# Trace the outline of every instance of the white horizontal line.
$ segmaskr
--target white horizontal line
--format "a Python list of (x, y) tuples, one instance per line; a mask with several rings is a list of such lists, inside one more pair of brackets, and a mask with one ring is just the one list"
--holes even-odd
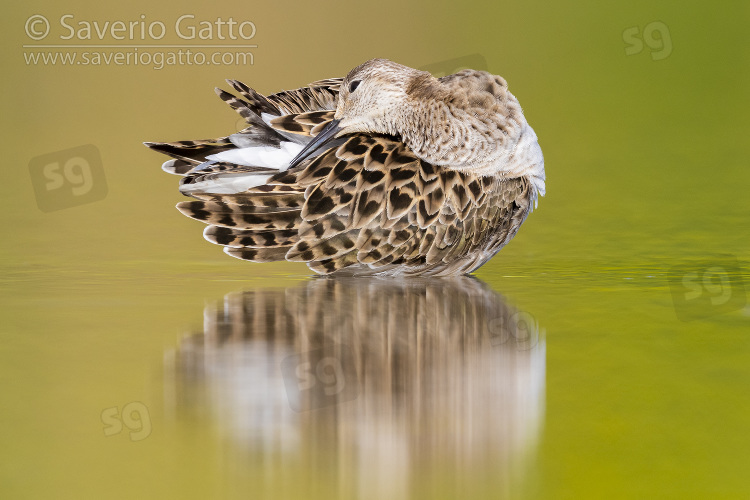
[(257, 48), (257, 45), (119, 45), (116, 44), (112, 45), (23, 45), (22, 48)]

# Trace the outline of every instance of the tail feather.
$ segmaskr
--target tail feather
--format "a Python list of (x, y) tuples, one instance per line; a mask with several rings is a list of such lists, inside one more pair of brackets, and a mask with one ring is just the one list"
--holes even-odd
[(220, 195), (207, 193), (194, 193), (192, 196), (200, 200), (207, 201), (219, 202), (246, 207), (251, 207), (257, 210), (267, 209), (269, 211), (273, 211), (285, 208), (301, 208), (304, 201), (299, 192), (288, 192), (284, 191), (278, 192), (260, 192), (246, 193), (224, 194)]
[(191, 201), (177, 203), (177, 209), (188, 217), (213, 225), (222, 226), (239, 229), (259, 231), (292, 229), (296, 228), (301, 220), (299, 209), (289, 209), (272, 212), (254, 212), (244, 207), (217, 202)]
[(283, 91), (272, 95), (268, 97), (282, 112), (282, 114), (303, 113), (311, 111), (332, 110), (336, 109), (340, 80), (337, 79), (337, 83), (333, 84), (328, 84), (297, 89), (290, 91)]
[[(347, 233), (339, 219), (325, 216), (328, 212), (323, 205), (315, 226), (303, 221), (301, 214), (305, 201), (305, 187), (296, 183), (295, 176), (285, 177), (289, 162), (333, 117), (342, 78), (315, 82), (310, 87), (280, 92), (266, 97), (238, 80), (226, 80), (236, 94), (219, 89), (215, 93), (247, 121), (247, 127), (236, 133), (210, 140), (145, 143), (149, 148), (172, 157), (161, 167), (167, 172), (183, 176), (179, 191), (195, 199), (179, 203), (177, 209), (187, 216), (208, 224), (204, 231), (205, 240), (224, 247), (224, 252), (233, 257), (254, 262), (267, 262), (297, 258), (310, 253), (321, 257), (314, 265), (318, 272), (329, 272), (355, 263), (357, 253), (353, 246), (356, 235)], [(344, 141), (337, 140), (329, 146), (338, 148)]]
[(284, 134), (278, 132), (269, 127), (258, 127), (249, 127), (235, 134), (229, 135), (229, 140), (238, 148), (244, 148), (270, 146), (279, 147), (282, 141), (287, 139)]
[[(255, 97), (242, 93), (246, 97), (250, 97), (252, 103), (239, 98), (223, 90), (216, 88), (216, 94), (241, 116), (250, 126), (238, 133), (227, 137), (238, 148), (266, 146), (280, 147), (281, 142), (289, 138), (275, 130), (261, 117), (262, 113), (278, 116), (278, 111), (271, 108), (272, 104), (268, 101), (262, 102), (260, 94), (255, 93)], [(253, 90), (246, 87), (247, 91)], [(299, 143), (299, 139), (293, 141)], [(274, 111), (269, 114), (268, 110)]]
[(245, 119), (250, 125), (262, 127), (268, 127), (256, 110), (247, 102), (219, 88), (214, 88), (216, 94), (233, 109)]
[(199, 193), (226, 194), (233, 194), (247, 191), (254, 188), (265, 184), (273, 174), (262, 172), (239, 173), (235, 172), (204, 174), (199, 172), (189, 174), (181, 179), (179, 191), (186, 196), (194, 196)]
[(235, 229), (221, 226), (209, 225), (204, 231), (204, 238), (208, 241), (215, 244), (235, 248), (261, 248), (283, 246), (291, 246), (300, 239), (295, 229), (286, 230), (256, 231)]
[(227, 136), (215, 139), (209, 140), (181, 141), (169, 142), (144, 142), (144, 144), (151, 149), (167, 155), (173, 158), (197, 165), (206, 161), (205, 158), (210, 155), (219, 153), (236, 147)]
[(227, 83), (233, 87), (237, 92), (241, 94), (258, 115), (266, 113), (278, 116), (282, 114), (276, 105), (263, 95), (258, 93), (253, 89), (243, 83), (236, 80), (227, 79)]
[(162, 164), (162, 170), (168, 173), (179, 175), (185, 175), (189, 172), (196, 166), (196, 162), (192, 161), (188, 161), (180, 159), (172, 159), (167, 161)]

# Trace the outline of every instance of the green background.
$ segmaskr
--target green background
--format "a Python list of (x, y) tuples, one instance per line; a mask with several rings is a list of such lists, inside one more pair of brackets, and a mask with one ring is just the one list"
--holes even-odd
[[(747, 42), (748, 2), (485, 2), (331, 2), (103, 3), (76, 1), (65, 4), (32, 1), (2, 7), (2, 134), (5, 139), (2, 199), (0, 370), (2, 412), (0, 490), (5, 498), (220, 497), (228, 478), (220, 445), (206, 428), (170, 418), (164, 401), (165, 356), (185, 333), (201, 328), (203, 307), (238, 289), (295, 286), (310, 274), (304, 266), (289, 263), (253, 265), (229, 258), (199, 236), (202, 225), (177, 213), (176, 178), (160, 171), (161, 157), (140, 145), (144, 141), (208, 138), (235, 132), (238, 117), (211, 92), (227, 78), (238, 78), (265, 94), (344, 74), (370, 57), (384, 57), (417, 68), (479, 53), (490, 71), (505, 77), (539, 138), (546, 159), (547, 193), (513, 242), (475, 274), (512, 303), (533, 314), (546, 331), (546, 397), (543, 428), (511, 498), (747, 498), (750, 494), (749, 462), (750, 308), (740, 290), (750, 282), (746, 269), (750, 244), (748, 137), (750, 130), (750, 46)], [(25, 64), (25, 21), (36, 13), (53, 20), (70, 13), (78, 20), (162, 20), (169, 27), (181, 14), (195, 14), (196, 20), (249, 19), (257, 26), (253, 66), (74, 66)], [(39, 210), (29, 167), (35, 157), (89, 144), (99, 150), (108, 190), (103, 200), (46, 213)], [(701, 303), (683, 305), (671, 295), (687, 269), (702, 269), (738, 261), (730, 275), (736, 308), (720, 313)], [(148, 407), (154, 432), (141, 442), (102, 433), (102, 410), (140, 400)], [(642, 52), (626, 56), (625, 30), (656, 21), (665, 24), (672, 49), (668, 56), (644, 44)], [(688, 322), (678, 320), (679, 307), (703, 307), (707, 314)], [(169, 35), (161, 43), (187, 43)]]

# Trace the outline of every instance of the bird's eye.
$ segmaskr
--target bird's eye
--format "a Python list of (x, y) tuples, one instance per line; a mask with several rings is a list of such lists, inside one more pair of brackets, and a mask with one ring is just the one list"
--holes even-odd
[(361, 82), (360, 80), (355, 80), (351, 82), (349, 86), (349, 92), (351, 93), (355, 91)]

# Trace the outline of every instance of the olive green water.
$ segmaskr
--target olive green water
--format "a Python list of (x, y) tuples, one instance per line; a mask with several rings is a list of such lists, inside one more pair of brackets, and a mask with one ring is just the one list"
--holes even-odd
[[(236, 2), (190, 6), (130, 2), (104, 6), (80, 1), (64, 6), (36, 1), (2, 9), (2, 132), (5, 142), (2, 208), (0, 362), (0, 495), (4, 498), (682, 498), (749, 498), (750, 398), (749, 214), (750, 53), (746, 35), (750, 9), (740, 1), (720, 5), (651, 2), (463, 5), (456, 3), (311, 4), (298, 8)], [(237, 117), (210, 92), (226, 78), (239, 78), (265, 93), (344, 73), (363, 60), (377, 56), (440, 73), (466, 62), (505, 76), (539, 137), (546, 159), (548, 193), (511, 244), (471, 279), (400, 282), (311, 280), (305, 267), (293, 264), (252, 265), (229, 258), (201, 238), (202, 225), (177, 213), (176, 179), (158, 169), (162, 160), (139, 142), (214, 137), (235, 131)], [(60, 43), (59, 16), (70, 13), (77, 21), (162, 20), (169, 30), (177, 17), (251, 19), (257, 27), (253, 65), (147, 67), (143, 65), (26, 65), (22, 45), (32, 43), (23, 30), (29, 16), (41, 14), (54, 21), (49, 43)], [(63, 150), (88, 145), (99, 153), (107, 187), (98, 176), (83, 198), (64, 198), (36, 168), (69, 158)], [(62, 188), (86, 183), (74, 167)], [(170, 32), (160, 43), (188, 44)], [(86, 200), (90, 201), (64, 209), (65, 200)], [(99, 44), (126, 44), (107, 35)]]

